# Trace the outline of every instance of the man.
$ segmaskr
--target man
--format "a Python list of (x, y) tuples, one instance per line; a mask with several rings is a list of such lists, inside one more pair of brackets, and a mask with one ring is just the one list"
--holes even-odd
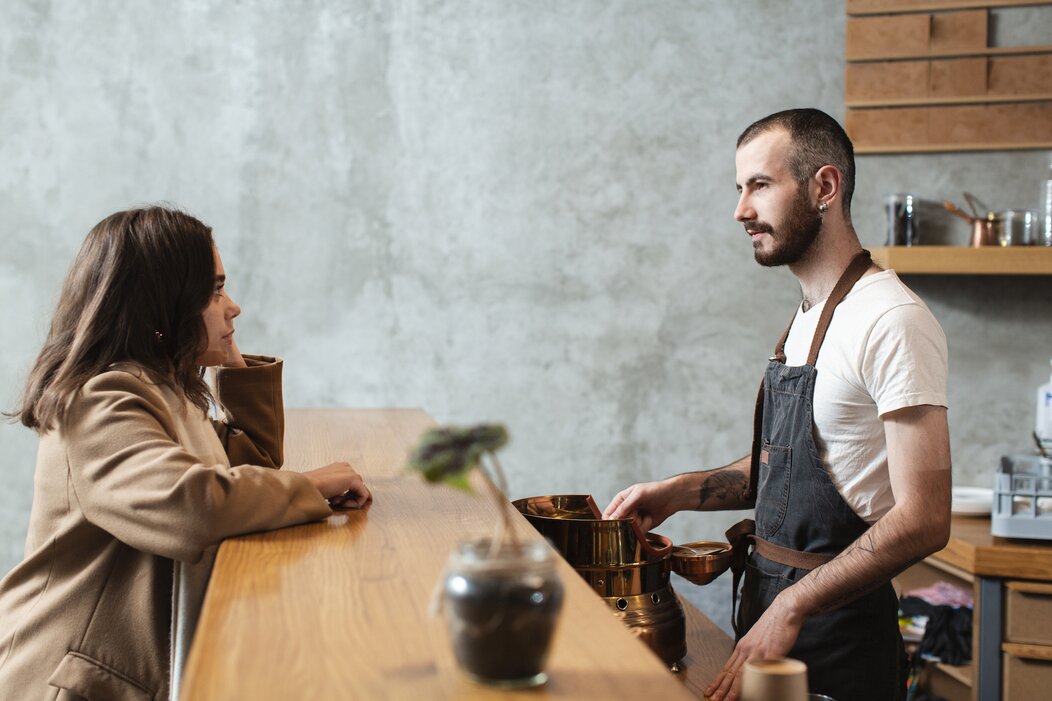
[(753, 658), (790, 656), (808, 663), (810, 690), (843, 701), (904, 699), (905, 657), (897, 623), (897, 603), (890, 578), (946, 544), (949, 535), (951, 478), (946, 408), (946, 342), (940, 327), (924, 304), (893, 273), (872, 265), (851, 224), (850, 209), (855, 173), (852, 143), (836, 121), (816, 109), (780, 111), (751, 125), (738, 139), (736, 158), (738, 205), (734, 214), (752, 241), (756, 261), (765, 266), (787, 265), (800, 284), (803, 300), (767, 367), (757, 411), (753, 454), (723, 467), (632, 486), (614, 497), (603, 518), (635, 517), (646, 531), (678, 511), (756, 508), (756, 520), (743, 522), (727, 533), (740, 557), (753, 544), (745, 566), (735, 650), (707, 691), (717, 700), (738, 698), (743, 664)]

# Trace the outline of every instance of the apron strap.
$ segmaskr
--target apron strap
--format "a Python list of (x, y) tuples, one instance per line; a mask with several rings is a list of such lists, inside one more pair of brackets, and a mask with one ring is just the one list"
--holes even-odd
[(871, 253), (867, 250), (863, 249), (851, 262), (834, 287), (826, 301), (821, 313), (808, 356), (807, 364), (812, 366), (816, 363), (818, 354), (825, 337), (835, 309), (855, 284), (871, 266)]
[(736, 524), (726, 531), (726, 538), (732, 549), (731, 557), (732, 585), (732, 599), (731, 622), (737, 639), (741, 637), (738, 627), (737, 618), (737, 602), (739, 585), (747, 562), (750, 540), (755, 532), (755, 521), (751, 519), (744, 519)]
[[(872, 265), (871, 253), (863, 248), (852, 260), (841, 276), (828, 297), (821, 313), (809, 353), (807, 364), (812, 365), (816, 364), (818, 354), (827, 332), (835, 309), (855, 284)], [(762, 378), (754, 411), (754, 427), (750, 473), (749, 496), (754, 501), (757, 497), (757, 484), (759, 472), (759, 456), (762, 440), (762, 426), (765, 386)], [(774, 354), (769, 360), (784, 363), (786, 359), (784, 348), (794, 320), (791, 320), (774, 348)]]

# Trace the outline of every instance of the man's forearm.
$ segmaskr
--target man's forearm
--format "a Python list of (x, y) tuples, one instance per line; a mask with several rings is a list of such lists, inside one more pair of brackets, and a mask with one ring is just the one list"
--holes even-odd
[[(808, 616), (836, 609), (849, 603), (876, 589), (907, 568), (945, 546), (948, 529), (948, 515), (930, 512), (922, 514), (897, 513), (894, 508), (832, 561), (819, 567), (785, 591), (793, 608)], [(932, 479), (945, 479), (949, 488), (949, 471), (943, 474), (934, 473)]]
[(688, 508), (708, 511), (752, 508), (755, 504), (754, 499), (749, 499), (751, 470), (751, 457), (747, 456), (725, 466), (706, 471), (687, 473), (676, 478), (684, 481), (684, 493), (690, 501)]

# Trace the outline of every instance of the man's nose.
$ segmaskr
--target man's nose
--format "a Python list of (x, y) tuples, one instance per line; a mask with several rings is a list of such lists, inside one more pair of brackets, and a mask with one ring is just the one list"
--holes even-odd
[(736, 221), (743, 222), (749, 220), (754, 220), (757, 216), (748, 201), (746, 193), (742, 193), (739, 198), (737, 205), (734, 211), (734, 217)]

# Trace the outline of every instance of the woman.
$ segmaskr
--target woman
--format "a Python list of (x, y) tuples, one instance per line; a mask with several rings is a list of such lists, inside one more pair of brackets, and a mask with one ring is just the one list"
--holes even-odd
[[(280, 359), (241, 355), (234, 339), (233, 320), (241, 311), (225, 292), (225, 273), (209, 228), (189, 215), (166, 207), (147, 207), (114, 214), (93, 227), (70, 268), (47, 339), (29, 375), (17, 420), (41, 434), (25, 559), (0, 582), (0, 699), (169, 699), (171, 670), (179, 671), (191, 631), (173, 629), (173, 606), (180, 609), (179, 621), (195, 621), (216, 544), (225, 537), (325, 518), (336, 507), (360, 507), (372, 497), (358, 474), (345, 462), (302, 473), (281, 471), (283, 434)], [(214, 399), (203, 379), (203, 366), (216, 366)], [(224, 421), (208, 419), (212, 405)]]

